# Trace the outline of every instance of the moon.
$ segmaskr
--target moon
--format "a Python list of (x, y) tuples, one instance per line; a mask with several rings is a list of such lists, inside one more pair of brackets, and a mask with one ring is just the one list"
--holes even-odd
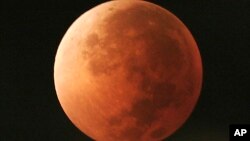
[(57, 96), (62, 107), (66, 114), (75, 126), (92, 139), (99, 141), (159, 141), (164, 139), (172, 134), (183, 125), (192, 112), (196, 104), (200, 94), (202, 82), (202, 68), (201, 57), (196, 43), (193, 37), (187, 28), (177, 17), (167, 10), (156, 5), (145, 1), (123, 0), (105, 2), (93, 8), (81, 15), (70, 27), (65, 34), (58, 48), (55, 60), (54, 69), (54, 79)]

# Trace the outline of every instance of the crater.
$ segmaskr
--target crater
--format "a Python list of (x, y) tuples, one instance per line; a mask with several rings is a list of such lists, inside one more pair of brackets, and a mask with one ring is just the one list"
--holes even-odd
[(159, 128), (153, 131), (150, 136), (153, 138), (155, 138), (155, 139), (163, 137), (165, 135), (166, 129), (162, 127), (160, 128)]
[(98, 45), (99, 41), (99, 38), (97, 34), (95, 33), (91, 33), (93, 34), (90, 34), (87, 36), (86, 43), (89, 47), (93, 47), (97, 45)]

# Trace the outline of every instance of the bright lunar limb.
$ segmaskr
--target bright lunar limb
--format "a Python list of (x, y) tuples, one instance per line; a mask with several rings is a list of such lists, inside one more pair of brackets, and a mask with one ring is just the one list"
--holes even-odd
[(104, 3), (86, 12), (75, 21), (68, 30), (60, 43), (56, 56), (54, 68), (54, 77), (56, 90), (58, 98), (63, 109), (74, 125), (91, 138), (98, 141), (159, 141), (166, 138), (177, 130), (187, 119), (193, 110), (200, 94), (202, 79), (202, 68), (201, 59), (198, 48), (191, 34), (186, 27), (178, 18), (168, 11), (154, 4), (145, 1), (123, 0), (117, 0)]

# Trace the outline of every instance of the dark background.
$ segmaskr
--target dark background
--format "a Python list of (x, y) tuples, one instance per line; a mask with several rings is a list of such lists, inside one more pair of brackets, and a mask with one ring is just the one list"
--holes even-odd
[[(54, 59), (57, 48), (65, 32), (75, 19), (87, 10), (104, 1), (83, 0), (79, 1), (72, 0), (68, 1), (53, 0), (49, 1), (5, 0), (0, 2), (1, 8), (1, 32), (0, 53), (1, 57), (0, 74), (0, 109), (0, 141), (43, 141), (90, 141), (90, 139), (80, 132), (69, 120), (64, 113), (57, 98), (54, 86), (53, 77), (53, 71)], [(228, 141), (228, 128), (230, 124), (250, 123), (250, 98), (249, 81), (250, 75), (249, 42), (250, 38), (249, 33), (249, 0), (167, 0), (165, 1), (151, 1), (166, 8), (172, 12), (184, 22), (190, 30), (196, 40), (200, 50), (203, 61), (204, 77), (202, 92), (196, 108), (191, 116), (185, 124), (174, 134), (167, 141)]]

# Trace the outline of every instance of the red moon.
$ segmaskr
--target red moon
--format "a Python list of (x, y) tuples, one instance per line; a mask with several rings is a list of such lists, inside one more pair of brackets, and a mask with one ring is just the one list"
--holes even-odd
[(86, 12), (75, 21), (67, 31), (60, 44), (56, 55), (54, 67), (54, 76), (56, 92), (61, 105), (66, 114), (76, 127), (93, 139), (99, 141), (159, 141), (166, 138), (175, 132), (178, 128), (182, 126), (192, 112), (196, 104), (200, 94), (202, 79), (202, 66), (200, 54), (196, 43), (188, 29), (178, 18), (168, 11), (154, 4), (145, 1), (123, 0), (117, 0), (104, 3)]

